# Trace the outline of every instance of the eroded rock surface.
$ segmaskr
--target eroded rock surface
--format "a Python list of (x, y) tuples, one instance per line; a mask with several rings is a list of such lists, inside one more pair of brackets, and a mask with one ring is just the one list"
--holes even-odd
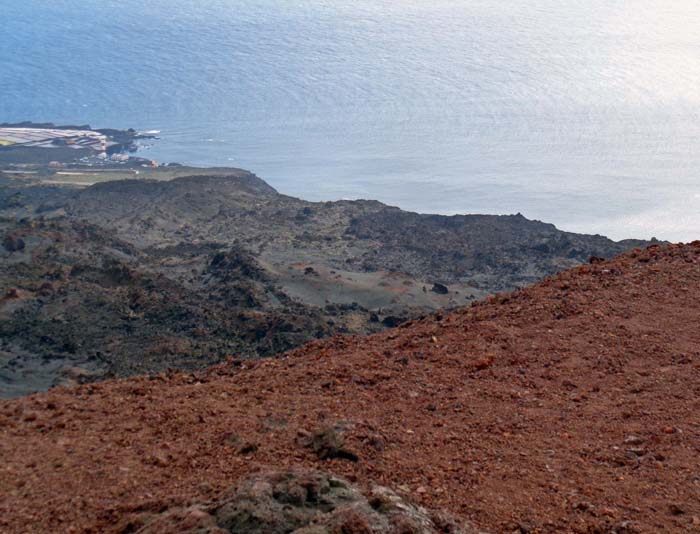
[(315, 470), (293, 469), (281, 472), (269, 472), (253, 476), (243, 481), (220, 502), (213, 505), (197, 505), (173, 509), (153, 518), (144, 519), (147, 524), (139, 530), (140, 534), (365, 534), (477, 534), (476, 530), (442, 512), (432, 512), (408, 502), (397, 493), (385, 487), (374, 485), (366, 492), (342, 478)]

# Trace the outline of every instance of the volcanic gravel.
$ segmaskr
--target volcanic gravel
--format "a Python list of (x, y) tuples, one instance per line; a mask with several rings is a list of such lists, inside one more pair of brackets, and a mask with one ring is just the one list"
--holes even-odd
[[(575, 268), (529, 288), (494, 297), (450, 314), (439, 314), (372, 337), (338, 337), (304, 346), (280, 358), (255, 362), (234, 360), (198, 374), (173, 373), (81, 386), (0, 403), (0, 530), (7, 532), (131, 532), (144, 514), (160, 512), (169, 506), (212, 501), (246, 475), (269, 468), (308, 467), (335, 473), (361, 485), (376, 483), (392, 488), (416, 502), (456, 514), (491, 532), (700, 532), (700, 242), (634, 251), (616, 259)], [(308, 444), (321, 435), (341, 436), (342, 454), (323, 454)]]

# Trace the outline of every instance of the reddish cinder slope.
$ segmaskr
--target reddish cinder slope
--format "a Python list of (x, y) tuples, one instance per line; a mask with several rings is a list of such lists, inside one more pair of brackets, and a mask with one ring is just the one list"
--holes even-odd
[[(400, 490), (419, 502), (458, 514), (493, 532), (700, 532), (700, 241), (690, 245), (638, 250), (609, 262), (574, 269), (532, 287), (446, 315), (433, 317), (369, 338), (337, 338), (309, 345), (279, 359), (223, 365), (200, 375), (174, 374), (64, 389), (0, 404), (0, 526), (3, 532), (116, 532), (140, 512), (162, 509), (167, 504), (213, 499), (244, 475), (261, 468), (297, 465), (321, 468), (363, 483), (374, 481)], [(300, 442), (298, 433), (337, 423), (347, 429), (347, 447), (359, 456), (357, 463), (343, 459), (321, 460)]]

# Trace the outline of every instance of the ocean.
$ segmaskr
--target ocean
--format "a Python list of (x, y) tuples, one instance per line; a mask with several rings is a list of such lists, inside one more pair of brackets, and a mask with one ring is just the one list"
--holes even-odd
[(415, 211), (438, 213), (516, 213), (553, 223), (562, 229), (621, 237), (700, 240), (700, 2), (681, 0), (570, 0), (566, 1), (418, 0), (0, 0), (0, 121), (32, 120), (161, 131), (160, 139), (143, 147), (141, 154), (159, 161), (214, 166), (235, 166), (252, 170), (282, 192), (312, 200), (372, 198)]

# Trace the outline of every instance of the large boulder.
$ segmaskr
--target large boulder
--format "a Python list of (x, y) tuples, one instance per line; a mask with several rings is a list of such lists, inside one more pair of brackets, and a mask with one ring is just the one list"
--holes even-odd
[(20, 251), (25, 249), (25, 243), (23, 239), (19, 237), (12, 235), (7, 235), (3, 238), (2, 243), (3, 247), (9, 252), (13, 252)]
[(262, 473), (245, 479), (220, 502), (210, 506), (194, 506), (169, 510), (148, 521), (138, 532), (142, 534), (230, 534), (477, 534), (476, 530), (443, 513), (432, 512), (410, 503), (388, 488), (374, 485), (366, 493), (343, 479), (320, 471), (296, 469), (287, 471)]
[(449, 291), (448, 287), (443, 284), (435, 282), (431, 290), (435, 293), (443, 295), (445, 295), (449, 293)]

